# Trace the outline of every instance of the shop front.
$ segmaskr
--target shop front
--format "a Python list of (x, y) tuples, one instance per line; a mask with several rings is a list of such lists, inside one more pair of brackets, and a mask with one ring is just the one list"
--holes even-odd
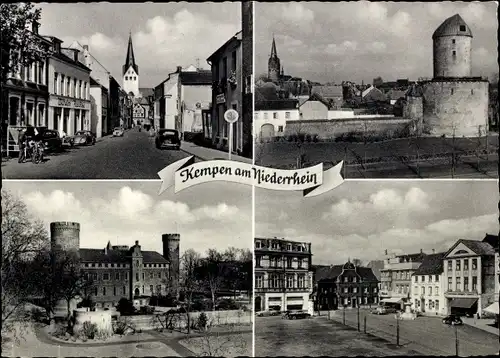
[(49, 116), (48, 125), (49, 129), (53, 129), (70, 136), (74, 135), (78, 130), (91, 130), (90, 125), (90, 113), (91, 105), (90, 101), (86, 100), (66, 98), (57, 96), (50, 96), (49, 103)]

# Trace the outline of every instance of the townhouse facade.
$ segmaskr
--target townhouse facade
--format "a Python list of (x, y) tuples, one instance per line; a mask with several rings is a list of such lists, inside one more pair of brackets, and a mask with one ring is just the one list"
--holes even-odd
[(254, 238), (255, 266), (254, 270), (255, 282), (255, 311), (269, 311), (304, 310), (311, 311), (313, 307), (312, 297), (313, 289), (312, 256), (310, 243), (299, 242), (277, 238)]
[(447, 303), (444, 297), (445, 287), (445, 283), (443, 267), (443, 259), (446, 253), (428, 254), (423, 258), (422, 263), (412, 276), (413, 284), (411, 292), (412, 296), (413, 309), (418, 312), (425, 315), (444, 315), (448, 312)]
[(342, 307), (346, 307), (355, 308), (364, 305), (377, 305), (379, 301), (379, 281), (374, 274), (371, 268), (358, 266), (349, 261), (342, 265), (316, 266), (314, 274), (315, 294), (315, 300), (317, 309), (336, 310)]
[(91, 122), (90, 77), (91, 70), (80, 62), (78, 58), (79, 49), (61, 48), (62, 41), (55, 37), (47, 37), (52, 42), (53, 50), (48, 59), (49, 99), (48, 127), (70, 136), (80, 130), (90, 130)]

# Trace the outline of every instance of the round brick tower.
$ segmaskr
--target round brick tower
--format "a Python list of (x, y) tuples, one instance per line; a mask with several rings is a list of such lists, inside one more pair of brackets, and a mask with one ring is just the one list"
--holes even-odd
[(180, 260), (180, 234), (162, 234), (163, 252), (163, 257), (169, 261), (169, 284), (172, 291), (177, 296), (179, 292), (179, 282)]
[(52, 251), (56, 250), (71, 251), (78, 253), (79, 249), (80, 239), (80, 224), (75, 222), (54, 222), (50, 224), (51, 245)]
[(471, 54), (472, 40), (473, 36), (470, 28), (460, 16), (457, 14), (445, 20), (437, 29), (432, 36), (433, 42), (433, 52), (434, 78), (458, 78), (471, 76)]

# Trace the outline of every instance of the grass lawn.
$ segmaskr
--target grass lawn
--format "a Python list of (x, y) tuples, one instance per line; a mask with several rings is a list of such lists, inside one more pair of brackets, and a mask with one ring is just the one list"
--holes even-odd
[(187, 338), (179, 341), (182, 345), (193, 352), (197, 356), (222, 356), (227, 357), (248, 356), (252, 356), (252, 332), (246, 332), (244, 333), (220, 334), (212, 334), (200, 337)]

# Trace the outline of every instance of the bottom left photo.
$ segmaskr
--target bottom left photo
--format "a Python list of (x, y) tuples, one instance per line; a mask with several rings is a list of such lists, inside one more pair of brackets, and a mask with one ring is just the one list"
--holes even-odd
[(204, 356), (252, 356), (252, 334), (253, 320), (252, 305), (253, 279), (252, 198), (251, 187), (227, 183), (210, 183), (190, 188), (174, 195), (172, 188), (159, 195), (160, 181), (4, 181), (2, 189), (2, 356), (95, 356), (175, 356), (179, 357)]

